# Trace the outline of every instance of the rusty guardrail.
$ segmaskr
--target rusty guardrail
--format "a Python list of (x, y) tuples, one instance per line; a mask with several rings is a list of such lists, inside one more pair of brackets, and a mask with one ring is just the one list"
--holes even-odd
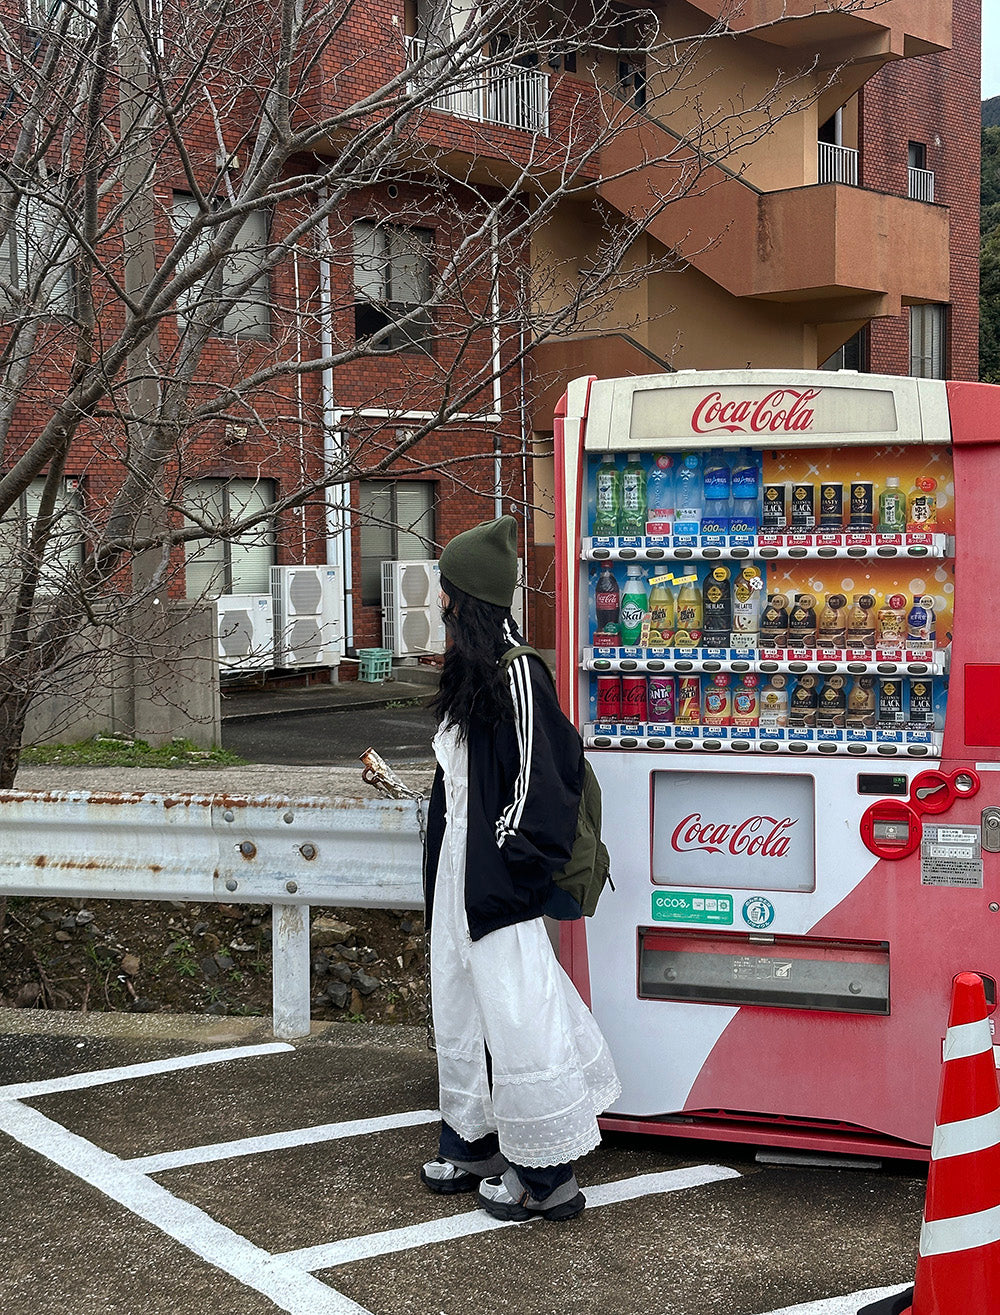
[(309, 1033), (309, 907), (314, 904), (354, 907), (415, 908), (422, 906), (421, 859), (424, 806), (422, 799), (248, 798), (226, 795), (65, 792), (28, 792), (0, 790), (0, 895), (97, 899), (221, 901), (272, 904), (273, 1027), (277, 1037), (303, 1036)]

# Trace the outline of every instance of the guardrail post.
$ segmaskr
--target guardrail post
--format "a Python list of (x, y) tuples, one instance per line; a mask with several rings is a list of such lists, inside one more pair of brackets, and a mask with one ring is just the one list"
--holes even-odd
[(272, 920), (272, 977), (273, 1029), (275, 1037), (288, 1038), (308, 1036), (310, 1031), (310, 906), (274, 903)]

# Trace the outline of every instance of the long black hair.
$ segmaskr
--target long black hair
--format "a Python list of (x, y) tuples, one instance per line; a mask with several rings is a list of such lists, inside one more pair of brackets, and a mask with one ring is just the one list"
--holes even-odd
[(506, 678), (498, 664), (503, 652), (522, 641), (515, 628), (509, 609), (473, 597), (441, 575), (440, 586), (449, 601), (441, 613), (451, 642), (446, 651), (438, 693), (430, 706), (441, 722), (457, 725), (461, 739), (466, 739), (473, 717), (494, 728), (502, 721), (513, 718), (513, 706)]

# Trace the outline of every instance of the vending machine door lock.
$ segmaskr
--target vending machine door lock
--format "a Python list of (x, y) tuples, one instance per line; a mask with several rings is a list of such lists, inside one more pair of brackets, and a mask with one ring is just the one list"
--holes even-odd
[(982, 845), (983, 850), (990, 853), (1000, 853), (1000, 807), (988, 807), (983, 810), (981, 815)]

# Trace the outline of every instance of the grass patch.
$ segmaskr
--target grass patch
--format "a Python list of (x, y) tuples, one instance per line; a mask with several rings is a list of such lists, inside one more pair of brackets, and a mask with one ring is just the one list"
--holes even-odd
[(201, 768), (219, 766), (242, 766), (247, 762), (242, 757), (222, 748), (202, 750), (186, 738), (178, 738), (165, 745), (154, 747), (143, 740), (99, 735), (90, 739), (70, 744), (50, 744), (28, 747), (21, 752), (20, 766), (170, 767)]

